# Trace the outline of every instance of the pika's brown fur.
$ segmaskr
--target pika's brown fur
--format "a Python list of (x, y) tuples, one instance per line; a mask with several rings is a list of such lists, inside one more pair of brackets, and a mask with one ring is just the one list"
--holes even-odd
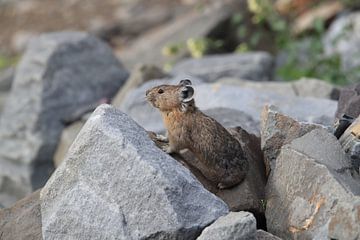
[(168, 153), (178, 152), (184, 149), (188, 149), (195, 154), (199, 161), (195, 163), (190, 163), (200, 170), (205, 177), (211, 181), (215, 182), (219, 188), (229, 188), (243, 181), (249, 168), (249, 163), (239, 142), (217, 121), (201, 112), (196, 106), (193, 97), (194, 91), (190, 80), (183, 80), (177, 85), (161, 85), (151, 89), (146, 92), (146, 98), (152, 105), (160, 110), (165, 125), (167, 130), (167, 138), (160, 136), (159, 139), (164, 140), (168, 138), (169, 144), (164, 150)]

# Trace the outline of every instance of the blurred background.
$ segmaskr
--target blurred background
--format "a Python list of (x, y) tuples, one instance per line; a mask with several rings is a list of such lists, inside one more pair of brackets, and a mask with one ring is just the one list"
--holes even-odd
[[(64, 0), (60, 1), (48, 0), (0, 0), (0, 71), (4, 75), (4, 70), (16, 65), (28, 41), (42, 33), (65, 30), (78, 30), (90, 32), (110, 44), (116, 54), (129, 70), (137, 63), (155, 63), (168, 71), (178, 60), (185, 57), (200, 58), (205, 55), (217, 53), (242, 52), (261, 50), (269, 52), (276, 57), (276, 68), (273, 79), (287, 81), (307, 77), (316, 78), (342, 85), (355, 82), (359, 79), (360, 27), (349, 21), (344, 21), (331, 29), (335, 19), (355, 12), (360, 5), (359, 1), (343, 0), (228, 0), (224, 1), (204, 0), (105, 0), (101, 1), (91, 0)], [(359, 20), (360, 13), (356, 13)]]

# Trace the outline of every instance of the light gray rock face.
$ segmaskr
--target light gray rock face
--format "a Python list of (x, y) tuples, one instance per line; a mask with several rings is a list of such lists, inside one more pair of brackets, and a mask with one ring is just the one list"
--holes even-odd
[(327, 55), (339, 54), (341, 59), (342, 69), (346, 71), (352, 71), (351, 78), (352, 82), (357, 82), (360, 75), (359, 71), (360, 65), (360, 13), (358, 12), (342, 15), (331, 24), (328, 31), (323, 39), (325, 52)]
[(198, 240), (251, 240), (251, 239), (255, 240), (256, 230), (256, 220), (254, 216), (248, 212), (231, 212), (227, 215), (221, 217), (208, 227), (204, 229), (204, 230), (201, 234), (197, 239)]
[[(231, 85), (217, 83), (213, 84), (194, 84), (195, 92), (195, 101), (200, 110), (207, 110), (213, 108), (229, 108), (244, 112), (250, 116), (256, 121), (260, 122), (260, 118), (261, 112), (265, 104), (272, 104), (278, 107), (281, 112), (297, 120), (322, 124), (327, 125), (332, 125), (334, 121), (334, 116), (337, 105), (335, 101), (324, 99), (320, 99), (301, 97), (296, 97), (284, 96), (274, 93), (242, 88)], [(159, 111), (146, 102), (144, 97), (146, 90), (156, 85), (178, 83), (178, 81), (168, 81), (154, 81), (143, 85), (129, 94), (123, 103), (120, 108), (121, 109), (147, 130), (157, 132), (163, 132), (164, 128)]]
[(44, 239), (178, 239), (195, 239), (205, 227), (213, 222), (219, 217), (228, 213), (227, 205), (214, 195), (205, 190), (192, 174), (180, 164), (155, 146), (144, 130), (125, 114), (108, 105), (101, 105), (92, 115), (79, 134), (70, 149), (65, 160), (55, 172), (40, 193), (42, 221), (42, 231)]
[(273, 60), (269, 53), (261, 52), (249, 52), (251, 53), (233, 54), (227, 54), (208, 56), (198, 59), (190, 59), (184, 60), (175, 65), (172, 71), (173, 75), (182, 74), (187, 74), (201, 78), (208, 82), (214, 82), (219, 79), (225, 77), (231, 77), (259, 81), (268, 81), (272, 79), (273, 65)]
[(276, 162), (276, 159), (280, 152), (282, 146), (287, 144), (297, 138), (302, 136), (316, 128), (323, 128), (321, 125), (302, 122), (299, 122), (292, 118), (283, 114), (274, 106), (270, 106), (266, 105), (262, 111), (261, 130), (261, 149), (264, 154), (264, 160), (266, 167), (266, 171), (268, 175), (272, 168), (273, 169)]
[(53, 168), (52, 160), (61, 132), (64, 127), (62, 121), (78, 111), (77, 110), (93, 104), (105, 97), (111, 97), (124, 82), (128, 75), (127, 72), (113, 55), (111, 49), (101, 41), (84, 33), (74, 32), (61, 32), (43, 35), (31, 42), (17, 69), (12, 89), (0, 120), (0, 170), (0, 202), (8, 205), (15, 200), (21, 198), (44, 184)]
[(248, 88), (265, 92), (270, 92), (275, 93), (286, 96), (290, 96), (309, 97), (317, 98), (332, 99), (337, 100), (340, 92), (339, 88), (325, 81), (317, 79), (302, 78), (298, 80), (290, 82), (277, 81), (263, 82), (257, 82), (253, 81), (234, 78), (223, 78), (216, 81), (223, 84), (227, 84), (234, 85), (244, 88)]
[[(358, 239), (360, 219), (355, 217), (355, 212), (359, 210), (359, 204), (360, 183), (358, 174), (351, 171), (350, 163), (336, 138), (326, 131), (321, 129), (316, 129), (290, 143), (283, 147), (276, 161), (275, 167), (268, 180), (267, 189), (267, 199), (266, 214), (268, 231), (286, 239), (330, 239), (333, 235), (337, 239)], [(346, 219), (341, 225), (342, 229), (335, 224)]]

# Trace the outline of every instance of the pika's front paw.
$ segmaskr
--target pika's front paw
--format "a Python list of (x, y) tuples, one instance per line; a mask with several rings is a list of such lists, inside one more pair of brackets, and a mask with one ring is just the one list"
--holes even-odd
[(169, 145), (165, 145), (161, 147), (163, 151), (169, 154), (173, 153), (174, 152)]

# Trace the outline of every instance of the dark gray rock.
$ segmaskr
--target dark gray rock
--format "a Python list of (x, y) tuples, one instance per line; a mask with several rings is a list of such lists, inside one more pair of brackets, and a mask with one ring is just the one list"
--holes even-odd
[(316, 128), (324, 128), (320, 125), (302, 122), (299, 122), (294, 119), (279, 112), (279, 110), (274, 106), (270, 106), (266, 105), (263, 110), (262, 114), (261, 129), (261, 148), (264, 154), (264, 159), (266, 168), (267, 176), (274, 167), (277, 157), (280, 152), (282, 146), (287, 144), (297, 138), (302, 136)]
[(204, 230), (201, 234), (197, 239), (198, 240), (248, 240), (255, 239), (256, 231), (256, 219), (251, 213), (247, 212), (231, 212), (225, 216), (223, 216), (218, 219), (212, 224), (206, 228)]
[(262, 230), (257, 230), (256, 232), (255, 239), (258, 240), (282, 240), (279, 237), (275, 236), (270, 233), (266, 232)]
[(80, 109), (92, 105), (105, 97), (112, 97), (128, 76), (127, 72), (113, 55), (111, 49), (101, 41), (84, 33), (74, 32), (61, 32), (42, 35), (30, 44), (17, 69), (12, 89), (0, 120), (0, 170), (0, 202), (7, 205), (31, 192), (45, 183), (53, 168), (52, 160), (61, 132), (64, 127), (63, 121), (70, 117)]
[[(267, 186), (267, 198), (266, 215), (268, 231), (286, 239), (328, 239), (332, 236), (337, 236), (336, 239), (357, 239), (348, 237), (347, 229), (340, 230), (330, 223), (349, 215), (353, 217), (341, 224), (349, 229), (354, 226), (350, 235), (356, 236), (357, 227), (360, 223), (360, 218), (354, 218), (354, 212), (358, 207), (360, 188), (360, 182), (357, 173), (352, 172), (349, 166), (349, 162), (341, 148), (340, 144), (333, 135), (322, 129), (316, 129), (301, 137), (296, 139), (291, 143), (283, 147), (276, 161), (275, 167), (271, 172)], [(351, 226), (346, 224), (350, 222)]]
[[(260, 91), (252, 89), (238, 87), (233, 85), (214, 83), (216, 84), (194, 84), (195, 90), (195, 101), (200, 110), (204, 111), (213, 108), (229, 108), (244, 112), (250, 116), (256, 121), (260, 122), (260, 114), (265, 104), (272, 104), (278, 107), (284, 114), (288, 115), (297, 120), (328, 125), (332, 125), (334, 121), (334, 116), (336, 109), (336, 102), (331, 100), (300, 97), (283, 96), (275, 93)], [(163, 132), (164, 128), (159, 111), (153, 108), (144, 98), (146, 90), (156, 85), (173, 83), (177, 84), (180, 77), (175, 81), (154, 81), (144, 84), (140, 87), (129, 93), (120, 108), (129, 115), (137, 122), (146, 129), (155, 132)]]
[(228, 213), (228, 209), (225, 203), (215, 196), (204, 189), (191, 173), (180, 164), (155, 146), (144, 130), (125, 114), (108, 105), (103, 105), (97, 108), (85, 125), (72, 145), (64, 161), (55, 172), (41, 191), (41, 197), (42, 231), (44, 239), (111, 239), (115, 238), (120, 239), (195, 239), (203, 229), (219, 217)]
[(0, 92), (6, 92), (10, 90), (14, 77), (15, 72), (15, 68), (11, 67), (0, 71)]
[(12, 207), (5, 209), (0, 209), (0, 236), (2, 240), (13, 240), (17, 239), (36, 240), (42, 239), (41, 222), (40, 202), (39, 201), (40, 189), (25, 198), (15, 203)]
[(188, 74), (203, 79), (207, 82), (214, 82), (219, 79), (225, 77), (229, 77), (245, 79), (257, 81), (268, 81), (272, 79), (273, 65), (273, 60), (270, 54), (263, 52), (248, 52), (250, 53), (234, 54), (227, 54), (207, 56), (200, 59), (192, 59), (184, 60), (175, 65), (172, 71), (173, 75), (182, 74)]
[(360, 64), (360, 12), (352, 12), (354, 13), (344, 14), (339, 16), (330, 26), (323, 40), (324, 44), (325, 54), (330, 55), (339, 54), (341, 59), (341, 63), (343, 71), (348, 72), (348, 77), (350, 81), (357, 82), (360, 76), (360, 70), (359, 72)]
[(344, 114), (353, 118), (357, 118), (360, 114), (360, 84), (357, 84), (343, 88), (340, 92), (340, 95), (338, 103), (338, 106), (336, 114), (336, 119), (340, 119)]

